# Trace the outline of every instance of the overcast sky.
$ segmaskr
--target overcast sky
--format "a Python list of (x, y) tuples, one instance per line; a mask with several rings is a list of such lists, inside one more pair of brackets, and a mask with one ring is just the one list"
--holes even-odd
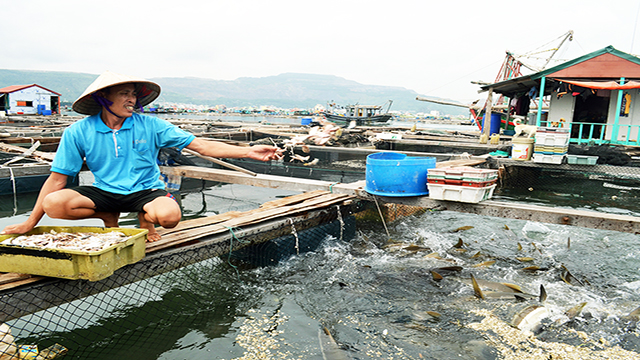
[(518, 55), (538, 52), (535, 57), (522, 60), (539, 63), (552, 54), (549, 50), (559, 45), (563, 35), (570, 30), (574, 31), (573, 41), (564, 43), (553, 59), (569, 60), (610, 45), (624, 52), (640, 55), (640, 35), (637, 27), (640, 0), (529, 1), (379, 0), (360, 1), (342, 0), (305, 1), (301, 0), (171, 0), (136, 1), (130, 0), (95, 1), (77, 0), (0, 0), (0, 69), (63, 71), (99, 74), (106, 70), (142, 77), (197, 77), (231, 81), (240, 77), (266, 77), (288, 72), (333, 75), (366, 84), (403, 87), (425, 95), (452, 99), (467, 103), (485, 96), (477, 94), (478, 86), (469, 82), (477, 80), (494, 81), (508, 50)]

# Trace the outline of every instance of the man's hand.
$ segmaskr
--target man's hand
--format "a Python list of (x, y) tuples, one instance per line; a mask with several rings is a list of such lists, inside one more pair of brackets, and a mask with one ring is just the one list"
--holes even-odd
[(23, 234), (33, 229), (35, 227), (32, 225), (27, 221), (24, 222), (19, 224), (15, 224), (9, 225), (4, 228), (0, 234)]
[(277, 147), (265, 145), (256, 145), (251, 147), (247, 157), (255, 160), (264, 161), (277, 160), (282, 159), (283, 155), (283, 150)]

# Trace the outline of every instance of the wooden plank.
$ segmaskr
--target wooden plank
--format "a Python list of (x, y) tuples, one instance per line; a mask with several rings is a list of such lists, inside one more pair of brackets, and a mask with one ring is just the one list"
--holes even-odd
[(48, 277), (34, 276), (29, 278), (20, 279), (0, 285), (0, 291), (1, 291), (33, 283), (46, 279)]
[(466, 149), (484, 149), (488, 152), (494, 151), (499, 148), (499, 145), (486, 144), (482, 143), (464, 142), (442, 141), (420, 140), (407, 140), (404, 139), (400, 140), (384, 140), (393, 144), (402, 144), (420, 146), (437, 146), (452, 147), (459, 150)]
[(268, 208), (280, 206), (288, 205), (307, 200), (314, 197), (322, 195), (328, 193), (323, 190), (316, 190), (294, 195), (285, 197), (285, 198), (278, 199), (267, 202), (260, 205), (260, 208)]
[[(469, 213), (486, 216), (507, 218), (555, 224), (576, 226), (580, 227), (640, 234), (640, 217), (571, 209), (514, 203), (486, 200), (479, 203), (470, 203), (436, 200), (425, 197), (410, 197), (404, 198), (382, 197), (376, 197), (379, 202), (393, 203), (432, 209), (446, 210)], [(358, 197), (363, 198), (375, 199), (372, 195), (362, 192)]]
[(452, 160), (439, 162), (436, 163), (436, 168), (450, 167), (467, 166), (473, 166), (481, 164), (487, 161), (485, 160), (487, 159), (460, 159), (456, 160)]
[[(193, 219), (180, 222), (175, 228), (168, 229), (160, 228), (156, 231), (164, 238), (162, 240), (149, 244), (147, 248), (152, 248), (156, 245), (165, 244), (165, 235), (183, 231), (194, 228), (223, 222), (237, 217), (246, 215), (247, 212), (242, 212), (232, 211), (222, 214), (220, 214), (203, 218)], [(251, 212), (255, 212), (264, 209), (297, 203), (315, 197), (325, 194), (327, 191), (317, 190), (315, 191), (309, 192), (274, 200), (261, 205), (259, 209), (250, 210)]]
[[(28, 151), (28, 149), (18, 146), (8, 144), (0, 142), (0, 150), (8, 152), (24, 154)], [(32, 155), (28, 155), (28, 157), (39, 158), (50, 161), (54, 161), (53, 160), (55, 153), (50, 153), (38, 151), (33, 151)]]
[(255, 177), (233, 171), (207, 168), (192, 166), (176, 166), (174, 167), (161, 167), (161, 171), (165, 174), (170, 175), (175, 175), (198, 179), (202, 179), (227, 183), (233, 183), (253, 186), (285, 189), (287, 190), (304, 192), (321, 189), (329, 191), (332, 183), (324, 181), (318, 180), (303, 179), (278, 176), (266, 174), (259, 174)]
[(175, 232), (165, 235), (160, 241), (147, 244), (147, 253), (174, 246), (195, 240), (201, 237), (228, 231), (233, 229), (283, 217), (292, 216), (308, 211), (322, 208), (341, 203), (350, 198), (350, 195), (326, 193), (296, 204), (262, 209), (256, 209), (248, 211), (239, 216), (235, 217), (223, 222), (214, 223), (197, 227), (190, 227), (183, 231)]
[(158, 233), (162, 236), (177, 232), (183, 231), (189, 229), (205, 225), (209, 225), (215, 223), (223, 222), (235, 217), (239, 216), (243, 213), (236, 211), (231, 211), (226, 213), (207, 217), (182, 221), (175, 227), (170, 229), (162, 228), (157, 229)]
[(13, 282), (20, 280), (27, 279), (32, 277), (33, 276), (29, 274), (9, 273), (2, 273), (4, 274), (0, 274), (0, 285)]
[(0, 177), (11, 177), (13, 173), (14, 177), (26, 176), (39, 175), (46, 175), (50, 174), (50, 170), (51, 166), (49, 164), (39, 163), (30, 164), (20, 165), (13, 164), (9, 167), (0, 168)]

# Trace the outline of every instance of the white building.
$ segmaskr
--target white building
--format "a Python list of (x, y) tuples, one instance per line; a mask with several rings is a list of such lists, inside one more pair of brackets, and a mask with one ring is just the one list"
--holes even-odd
[(54, 92), (36, 84), (29, 85), (15, 85), (6, 87), (0, 89), (0, 112), (4, 111), (8, 115), (31, 114), (49, 115), (54, 114), (58, 114), (60, 110), (60, 98), (61, 94)]

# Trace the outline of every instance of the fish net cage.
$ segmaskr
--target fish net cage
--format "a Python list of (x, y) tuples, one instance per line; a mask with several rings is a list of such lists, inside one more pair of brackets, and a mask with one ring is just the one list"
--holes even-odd
[[(333, 207), (316, 211), (299, 218), (280, 219), (265, 228), (230, 229), (224, 241), (207, 241), (147, 254), (142, 260), (116, 270), (113, 275), (98, 281), (46, 278), (0, 291), (0, 322), (9, 326), (10, 332), (0, 333), (0, 340), (4, 349), (11, 345), (26, 351), (30, 349), (65, 349), (64, 359), (101, 359), (128, 358), (155, 359), (175, 347), (182, 337), (194, 329), (198, 329), (212, 338), (222, 336), (228, 331), (228, 326), (233, 320), (237, 308), (250, 307), (254, 298), (236, 289), (243, 280), (243, 269), (274, 265), (290, 257), (312, 251), (325, 241), (347, 241), (355, 236), (357, 219), (373, 215), (361, 216), (373, 210), (371, 204), (356, 201), (349, 205)], [(226, 297), (214, 296), (219, 292), (232, 294)]]
[(560, 164), (554, 165), (512, 161), (507, 164), (499, 164), (500, 172), (498, 187), (494, 193), (494, 199), (524, 201), (530, 203), (565, 207), (593, 209), (599, 208), (618, 209), (635, 214), (640, 213), (637, 204), (640, 193), (640, 167), (631, 166), (603, 165), (596, 164), (592, 165)]

